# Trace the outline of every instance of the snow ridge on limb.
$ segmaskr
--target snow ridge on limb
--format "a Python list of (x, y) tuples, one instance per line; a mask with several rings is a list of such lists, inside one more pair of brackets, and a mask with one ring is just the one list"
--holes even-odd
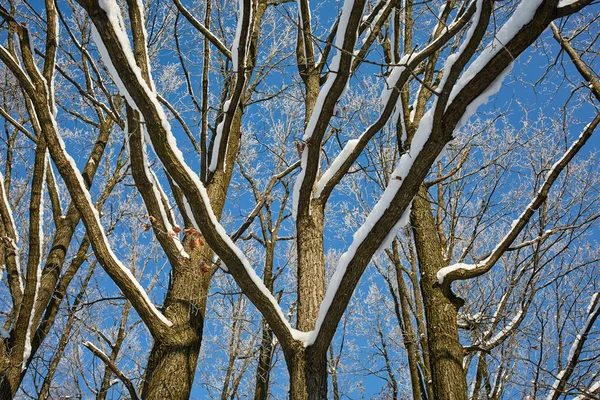
[(226, 155), (229, 138), (229, 133), (235, 115), (246, 85), (246, 62), (250, 38), (253, 28), (253, 7), (252, 0), (239, 0), (239, 18), (232, 46), (232, 64), (235, 69), (236, 77), (234, 90), (230, 98), (224, 103), (223, 108), (224, 115), (223, 120), (217, 125), (217, 133), (214, 139), (210, 163), (209, 164), (209, 172), (214, 173), (219, 166), (220, 161), (225, 168), (226, 162)]
[[(577, 335), (571, 347), (567, 358), (566, 367), (558, 373), (549, 393), (546, 400), (556, 400), (564, 394), (563, 391), (577, 364), (582, 350), (594, 323), (600, 315), (600, 292), (596, 292), (592, 297), (589, 305), (587, 309), (587, 319)], [(590, 388), (590, 392), (594, 392), (598, 388), (594, 389), (594, 385)]]
[[(81, 174), (71, 156), (66, 150), (65, 146), (58, 132), (58, 128), (49, 94), (49, 87), (45, 78), (41, 75), (34, 66), (33, 55), (27, 50), (28, 46), (22, 46), (22, 56), (27, 72), (25, 72), (15, 60), (5, 53), (5, 49), (0, 49), (0, 57), (15, 75), (27, 93), (31, 98), (40, 127), (47, 143), (49, 152), (67, 187), (80, 213), (89, 235), (93, 238), (92, 243), (96, 257), (106, 271), (132, 303), (140, 316), (146, 323), (153, 334), (161, 335), (171, 324), (156, 308), (150, 300), (144, 290), (128, 268), (124, 266), (112, 251), (100, 221), (98, 213), (94, 206)], [(27, 34), (19, 37), (22, 41), (26, 42)]]
[[(413, 165), (428, 142), (433, 129), (434, 113), (438, 107), (436, 99), (430, 110), (424, 115), (419, 124), (417, 131), (412, 139), (409, 150), (401, 156), (399, 163), (393, 173), (385, 191), (363, 224), (354, 234), (352, 243), (346, 252), (341, 256), (334, 273), (327, 287), (326, 294), (319, 311), (315, 329), (307, 341), (307, 345), (313, 344), (316, 340), (341, 285), (349, 268), (354, 261), (359, 249), (367, 240), (374, 228), (387, 218), (387, 211), (392, 208), (412, 169)], [(478, 0), (474, 14), (474, 22), (467, 34), (465, 41), (454, 57), (450, 58), (446, 63), (440, 87), (444, 86), (452, 72), (452, 67), (455, 61), (458, 60), (473, 37), (474, 31), (482, 25), (486, 26), (489, 13), (482, 19), (483, 0)], [(409, 204), (407, 204), (399, 217), (369, 258), (380, 249), (383, 244), (404, 224), (408, 223), (410, 211)], [(391, 104), (395, 107), (395, 99)], [(388, 95), (385, 91), (383, 95)]]
[(326, 81), (320, 91), (306, 127), (302, 140), (306, 144), (302, 152), (301, 161), (301, 170), (297, 177), (293, 188), (292, 205), (292, 213), (295, 220), (299, 212), (310, 212), (309, 204), (316, 176), (319, 169), (321, 141), (329, 120), (333, 114), (336, 103), (346, 87), (349, 79), (349, 73), (352, 63), (354, 46), (357, 39), (356, 34), (361, 18), (365, 0), (345, 0), (337, 29), (335, 46), (338, 50), (330, 65)]
[(11, 248), (14, 255), (14, 261), (13, 266), (9, 267), (7, 262), (7, 268), (12, 269), (8, 271), (11, 275), (16, 275), (18, 287), (13, 289), (11, 285), (11, 291), (15, 289), (20, 289), (20, 292), (12, 294), (13, 296), (20, 298), (23, 291), (23, 281), (21, 273), (19, 250), (19, 238), (10, 204), (5, 189), (5, 181), (1, 172), (0, 175), (0, 217), (2, 218), (6, 232), (6, 236), (2, 239), (3, 245)]
[(494, 249), (490, 255), (483, 260), (475, 264), (468, 264), (460, 263), (451, 265), (438, 270), (437, 276), (439, 285), (448, 284), (455, 280), (463, 280), (473, 278), (481, 275), (489, 271), (511, 245), (524, 228), (537, 209), (541, 206), (546, 199), (550, 189), (562, 171), (575, 156), (588, 140), (600, 122), (600, 114), (598, 114), (591, 123), (587, 125), (579, 137), (570, 147), (559, 160), (556, 161), (549, 171), (544, 182), (534, 197), (529, 204), (517, 219), (513, 223), (511, 228)]
[(91, 17), (96, 29), (95, 38), (99, 47), (111, 68), (110, 72), (116, 74), (113, 78), (121, 84), (120, 89), (132, 107), (139, 110), (145, 121), (151, 145), (172, 180), (181, 190), (185, 198), (186, 212), (193, 216), (192, 221), (197, 229), (202, 232), (209, 245), (226, 265), (242, 289), (264, 314), (281, 341), (287, 339), (289, 344), (291, 339), (297, 337), (296, 330), (291, 328), (276, 300), (258, 276), (242, 252), (233, 242), (217, 219), (211, 207), (206, 189), (195, 172), (187, 165), (171, 131), (170, 125), (155, 93), (151, 91), (141, 78), (138, 68), (131, 65), (133, 54), (123, 54), (132, 51), (128, 43), (123, 43), (128, 38), (119, 28), (118, 19), (110, 16), (119, 12), (115, 0), (110, 1), (108, 12), (97, 12), (94, 0), (88, 2), (80, 1)]
[[(372, 137), (385, 125), (396, 109), (396, 113), (400, 112), (401, 104), (400, 92), (410, 76), (412, 71), (427, 57), (438, 50), (460, 31), (471, 18), (476, 10), (476, 3), (473, 3), (466, 11), (450, 24), (443, 34), (439, 36), (422, 50), (416, 53), (404, 56), (392, 70), (386, 82), (380, 98), (383, 108), (382, 112), (377, 120), (373, 123), (356, 139), (348, 141), (340, 153), (318, 181), (315, 197), (327, 198), (337, 184), (348, 171)], [(404, 118), (400, 123), (404, 124)]]
[[(32, 325), (36, 311), (35, 307), (38, 295), (42, 271), (42, 257), (44, 238), (43, 234), (44, 202), (44, 195), (46, 183), (47, 165), (48, 167), (46, 146), (43, 140), (41, 140), (36, 150), (36, 154), (34, 168), (34, 175), (31, 186), (31, 197), (29, 231), (29, 242), (26, 279), (26, 286), (24, 290), (24, 298), (19, 311), (19, 315), (14, 329), (21, 331), (22, 326), (25, 326), (25, 333), (21, 371), (25, 370), (28, 361), (31, 354), (32, 346), (32, 330), (36, 330)], [(21, 321), (25, 317), (27, 321)]]
[[(429, 110), (421, 121), (419, 129), (434, 128), (434, 134), (424, 151), (413, 162), (420, 164), (420, 168), (429, 168), (434, 160), (428, 159), (434, 151), (437, 156), (447, 142), (451, 139), (450, 135), (465, 112), (468, 105), (494, 83), (489, 76), (477, 76), (477, 85), (465, 86), (465, 98), (458, 101), (458, 95), (446, 113), (445, 108), (450, 92), (442, 90), (436, 102), (436, 107)], [(343, 304), (350, 296), (349, 292), (355, 287), (366, 265), (368, 256), (365, 252), (372, 250), (373, 242), (380, 239), (381, 229), (391, 229), (389, 219), (377, 221), (372, 227), (369, 240), (361, 243), (361, 257), (356, 257), (350, 265), (345, 259), (343, 265), (337, 266), (347, 269), (342, 280), (344, 289), (338, 291), (332, 286), (328, 287), (327, 301), (323, 303), (317, 328), (313, 334), (315, 346), (326, 346), (333, 332), (328, 325), (337, 324), (343, 311)], [(545, 4), (532, 16), (532, 20), (521, 29), (506, 46), (506, 50), (501, 57), (494, 57), (482, 71), (493, 73), (495, 79), (503, 73), (513, 60), (523, 52), (541, 33), (555, 15), (555, 7), (551, 4)], [(491, 2), (483, 1), (482, 5), (485, 9), (485, 18), (474, 31), (474, 37), (456, 60), (449, 59), (443, 73), (448, 75), (446, 85), (451, 85), (458, 79), (458, 75), (470, 57), (477, 49), (477, 45), (484, 36), (491, 13)], [(411, 180), (417, 176), (425, 176), (421, 171), (415, 171), (410, 178), (403, 179), (403, 185), (411, 186), (410, 193), (416, 193), (416, 184)], [(394, 215), (394, 221), (399, 218), (398, 211), (390, 209), (390, 215)], [(329, 323), (324, 331), (322, 321), (327, 318)], [(396, 196), (397, 200), (404, 194), (401, 190)], [(405, 199), (402, 204), (405, 208), (409, 204)], [(335, 297), (335, 301), (331, 301), (331, 297)], [(409, 171), (410, 176), (414, 168)], [(336, 270), (336, 274), (341, 272)], [(327, 317), (322, 316), (326, 313)]]
[(145, 141), (146, 131), (145, 124), (138, 122), (132, 115), (128, 115), (128, 122), (136, 123), (136, 126), (129, 130), (130, 136), (128, 141), (132, 162), (132, 175), (136, 184), (140, 188), (140, 193), (145, 204), (149, 214), (147, 223), (151, 225), (157, 238), (171, 262), (175, 264), (179, 262), (181, 258), (189, 259), (189, 255), (186, 252), (179, 238), (178, 232), (175, 232), (174, 227), (170, 221), (175, 221), (165, 208), (163, 201), (164, 193), (156, 176), (151, 169), (149, 164)]

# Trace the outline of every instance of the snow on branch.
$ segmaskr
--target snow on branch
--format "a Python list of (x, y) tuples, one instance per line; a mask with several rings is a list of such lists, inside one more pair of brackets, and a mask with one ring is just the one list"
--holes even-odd
[(209, 172), (214, 173), (219, 166), (220, 162), (225, 169), (227, 147), (229, 140), (229, 133), (246, 85), (247, 75), (246, 66), (246, 62), (250, 40), (250, 36), (254, 28), (252, 0), (239, 0), (239, 17), (236, 29), (236, 33), (232, 45), (232, 62), (236, 78), (233, 93), (223, 105), (224, 118), (217, 126), (217, 131), (213, 142), (213, 146), (209, 166)]
[[(546, 400), (556, 400), (563, 395), (564, 390), (579, 360), (580, 355), (594, 323), (600, 315), (600, 292), (593, 294), (587, 310), (587, 317), (586, 321), (575, 338), (568, 355), (565, 368), (558, 373), (549, 393)], [(590, 388), (590, 392), (595, 391), (594, 387)]]
[(20, 299), (23, 291), (23, 280), (21, 275), (21, 271), (19, 255), (19, 238), (10, 204), (5, 189), (5, 181), (3, 176), (0, 172), (0, 215), (7, 235), (1, 238), (4, 246), (9, 250), (6, 254), (6, 264), (9, 276), (9, 280), (16, 278), (18, 285), (10, 285), (11, 295), (15, 298)]
[[(5, 49), (0, 49), (0, 57), (17, 78), (31, 99), (35, 113), (34, 117), (38, 120), (50, 153), (55, 164), (68, 189), (85, 225), (97, 258), (103, 267), (132, 303), (138, 313), (153, 333), (158, 335), (164, 332), (171, 324), (156, 308), (150, 300), (144, 290), (128, 268), (123, 265), (113, 252), (109, 244), (97, 211), (92, 202), (82, 176), (73, 159), (67, 151), (60, 135), (56, 120), (54, 102), (51, 98), (51, 86), (37, 68), (27, 42), (30, 35), (26, 32), (18, 36), (21, 41), (22, 55), (26, 73), (11, 56), (4, 53)], [(122, 23), (120, 14), (114, 16), (118, 23)], [(26, 31), (25, 26), (18, 29)]]
[(483, 260), (475, 264), (458, 263), (440, 269), (437, 274), (437, 278), (440, 285), (445, 284), (449, 284), (455, 280), (463, 280), (473, 278), (481, 275), (489, 271), (500, 258), (509, 248), (517, 237), (525, 227), (535, 212), (545, 201), (549, 193), (550, 189), (562, 171), (575, 156), (590, 137), (600, 122), (600, 114), (598, 114), (591, 123), (587, 125), (579, 137), (564, 154), (550, 169), (543, 184), (529, 204), (518, 218), (514, 220), (509, 231), (498, 244), (489, 256)]
[[(243, 253), (231, 239), (214, 214), (206, 189), (195, 172), (187, 164), (172, 132), (169, 122), (156, 94), (143, 80), (139, 69), (136, 65), (127, 36), (122, 27), (120, 20), (120, 10), (115, 0), (102, 0), (98, 3), (105, 13), (96, 13), (93, 4), (83, 3), (94, 23), (94, 39), (109, 70), (121, 93), (132, 107), (140, 112), (144, 119), (152, 147), (170, 177), (182, 193), (185, 212), (193, 217), (195, 228), (202, 232), (208, 244), (225, 263), (227, 268), (247, 295), (261, 310), (281, 340), (295, 336), (295, 332), (285, 317), (277, 301), (266, 287)], [(242, 54), (239, 54), (238, 64), (244, 63)], [(241, 43), (237, 48), (243, 48), (245, 44)], [(245, 13), (245, 17), (250, 18), (249, 13)]]
[(102, 361), (110, 371), (116, 375), (126, 387), (132, 400), (137, 400), (139, 399), (134, 385), (131, 381), (114, 363), (107, 354), (90, 342), (85, 340), (82, 345), (89, 349), (92, 353)]
[[(328, 196), (336, 185), (348, 171), (351, 166), (371, 139), (387, 122), (395, 113), (403, 113), (400, 92), (410, 77), (414, 69), (425, 59), (439, 49), (458, 33), (472, 17), (476, 9), (475, 3), (447, 27), (446, 31), (420, 51), (409, 55), (405, 55), (392, 70), (389, 76), (386, 80), (385, 85), (380, 97), (380, 102), (383, 106), (382, 112), (378, 119), (373, 123), (356, 139), (348, 141), (340, 153), (318, 181), (315, 197)], [(404, 118), (400, 117), (401, 123), (404, 124)], [(403, 125), (403, 132), (407, 131)]]
[(321, 141), (329, 120), (337, 102), (347, 86), (349, 79), (349, 72), (351, 67), (356, 39), (356, 34), (347, 34), (358, 29), (365, 2), (361, 0), (345, 0), (339, 20), (335, 41), (335, 48), (338, 49), (330, 64), (327, 78), (320, 91), (305, 129), (302, 141), (306, 144), (301, 154), (301, 170), (297, 177), (293, 188), (292, 205), (292, 212), (295, 220), (299, 212), (309, 212), (310, 208), (308, 205), (319, 168)]
[(38, 296), (42, 270), (42, 257), (44, 238), (43, 234), (44, 202), (44, 197), (47, 168), (47, 154), (45, 142), (41, 140), (36, 150), (33, 176), (31, 186), (29, 225), (28, 257), (26, 268), (26, 280), (23, 292), (23, 298), (14, 328), (17, 332), (26, 334), (23, 342), (18, 337), (16, 348), (22, 343), (23, 349), (21, 369), (25, 371), (32, 349), (32, 331), (36, 332), (33, 323), (35, 312), (35, 307)]
[[(401, 192), (410, 172), (429, 140), (434, 127), (434, 115), (438, 107), (438, 97), (432, 106), (420, 121), (419, 126), (411, 141), (409, 150), (401, 156), (399, 163), (391, 175), (390, 181), (382, 196), (372, 210), (364, 223), (355, 233), (351, 244), (347, 251), (341, 256), (326, 291), (325, 297), (320, 307), (315, 329), (309, 336), (306, 343), (310, 345), (315, 342), (332, 306), (344, 279), (349, 279), (347, 273), (350, 265), (354, 263), (360, 247), (367, 242), (373, 230), (384, 220), (389, 220), (387, 211), (392, 208), (393, 202)], [(465, 41), (456, 54), (449, 57), (446, 62), (440, 86), (446, 83), (456, 61), (461, 58), (467, 45), (472, 39), (475, 30), (487, 23), (487, 17), (482, 19), (483, 0), (478, 0), (474, 14), (474, 21), (467, 33)], [(401, 215), (374, 252), (370, 255), (369, 259), (378, 251), (382, 250), (381, 246), (390, 240), (399, 228), (408, 223), (411, 205), (407, 204)]]

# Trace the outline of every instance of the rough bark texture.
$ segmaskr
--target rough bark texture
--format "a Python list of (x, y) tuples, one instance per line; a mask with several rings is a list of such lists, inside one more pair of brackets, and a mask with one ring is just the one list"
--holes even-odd
[(313, 205), (311, 214), (304, 217), (298, 224), (297, 244), (298, 250), (298, 311), (297, 328), (303, 331), (309, 331), (314, 329), (320, 306), (325, 294), (325, 264), (323, 238), (323, 212), (320, 206), (314, 207)]
[(459, 341), (457, 319), (457, 306), (450, 300), (451, 294), (444, 294), (440, 288), (434, 286), (437, 281), (436, 272), (447, 264), (444, 259), (440, 242), (426, 189), (423, 186), (414, 200), (411, 215), (411, 222), (421, 274), (421, 291), (424, 299), (431, 368), (432, 382), (435, 398), (439, 400), (468, 400), (466, 378), (462, 367), (463, 355), (463, 349)]
[(294, 349), (294, 354), (290, 358), (286, 357), (288, 368), (290, 375), (290, 398), (294, 400), (322, 400), (327, 398), (327, 378), (328, 380), (326, 354), (319, 354), (312, 352), (310, 348), (304, 348), (301, 343), (296, 343)]

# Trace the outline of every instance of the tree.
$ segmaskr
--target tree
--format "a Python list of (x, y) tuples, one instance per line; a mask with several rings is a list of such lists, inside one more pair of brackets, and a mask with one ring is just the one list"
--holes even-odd
[[(329, 372), (338, 383), (332, 342), (366, 267), (383, 251), (395, 276), (384, 273), (406, 350), (413, 398), (468, 399), (467, 371), (473, 352), (478, 355), (474, 394), (487, 384), (486, 395), (496, 397), (506, 375), (500, 374), (492, 388), (486, 354), (503, 343), (522, 322), (539, 284), (537, 258), (532, 257), (533, 269), (513, 269), (514, 289), (509, 285), (487, 330), (469, 347), (463, 348), (459, 331), (464, 301), (453, 292), (451, 284), (489, 274), (515, 247), (541, 250), (551, 231), (515, 245), (534, 215), (544, 213), (551, 188), (600, 123), (600, 114), (589, 118), (578, 139), (558, 156), (550, 154), (538, 174), (534, 196), (505, 234), (485, 236), (498, 244), (480, 260), (474, 257), (489, 202), (484, 201), (471, 240), (461, 240), (461, 213), (445, 206), (457, 207), (468, 189), (467, 160), (482, 161), (469, 155), (473, 132), (467, 133), (451, 162), (432, 179), (429, 171), (480, 106), (499, 90), (516, 60), (549, 28), (596, 98), (600, 98), (599, 82), (583, 57), (563, 35), (572, 16), (584, 15), (591, 1), (534, 1), (499, 4), (489, 0), (415, 3), (411, 2), (345, 0), (331, 28), (321, 31), (306, 0), (294, 6), (280, 2), (241, 0), (235, 19), (229, 2), (208, 3), (196, 11), (175, 0), (176, 14), (156, 3), (83, 0), (63, 11), (76, 25), (68, 24), (53, 1), (46, 0), (40, 33), (45, 51), (36, 50), (32, 27), (21, 24), (14, 4), (0, 12), (7, 26), (7, 46), (0, 47), (0, 58), (16, 80), (9, 93), (24, 104), (1, 112), (8, 124), (34, 142), (26, 267), (16, 261), (16, 233), (6, 192), (1, 205), (6, 266), (12, 305), (2, 363), (2, 394), (14, 397), (32, 352), (51, 328), (66, 286), (58, 279), (68, 246), (81, 218), (86, 234), (82, 255), (91, 245), (96, 259), (141, 319), (154, 340), (140, 392), (142, 398), (189, 398), (202, 341), (211, 282), (219, 267), (233, 278), (245, 296), (232, 303), (241, 314), (243, 298), (249, 299), (263, 318), (255, 392), (258, 398), (267, 397), (273, 335), (284, 356), (289, 376), (291, 399), (327, 398)], [(107, 139), (101, 139), (82, 173), (63, 140), (58, 107), (99, 131), (102, 138), (118, 130), (128, 154), (133, 185), (144, 203), (143, 226), (151, 231), (171, 269), (162, 309), (158, 309), (113, 247), (89, 191)], [(329, 226), (337, 220), (335, 206), (346, 184), (359, 173), (378, 183), (377, 200), (365, 200), (366, 214), (327, 279)], [(294, 299), (288, 314), (295, 317), (295, 329), (281, 307), (288, 301), (274, 290), (274, 261), (283, 259), (287, 239), (293, 239)], [(235, 370), (237, 354), (247, 353), (235, 312), (231, 317), (230, 362), (222, 393), (227, 397), (230, 383), (237, 387), (248, 363)], [(222, 219), (232, 196), (230, 186), (243, 180), (256, 205), (231, 228)], [(62, 247), (53, 246), (42, 269), (42, 201), (47, 191), (52, 202), (55, 234)], [(381, 91), (371, 109), (359, 108), (361, 98), (345, 95), (364, 73), (374, 77)], [(78, 91), (86, 105), (83, 113), (64, 103), (56, 72)], [(383, 325), (375, 325), (393, 395), (399, 393)], [(136, 397), (136, 387), (97, 345), (85, 343)], [(202, 37), (202, 53), (183, 52), (180, 16), (193, 28), (190, 38)], [(64, 219), (51, 169), (57, 169), (72, 204)], [(115, 172), (106, 196), (121, 179), (125, 156), (103, 157)], [(579, 358), (569, 357), (565, 371), (556, 376), (555, 392), (564, 390)], [(177, 80), (167, 66), (177, 60), (186, 88), (169, 92)], [(56, 63), (61, 51), (79, 72), (74, 78)], [(520, 307), (505, 329), (497, 331), (515, 303)], [(574, 222), (585, 230), (595, 218), (584, 214)], [(255, 240), (264, 251), (264, 257), (253, 257), (257, 247), (239, 241)], [(402, 271), (403, 254), (410, 264), (408, 286)], [(596, 307), (592, 306), (585, 327), (592, 328)], [(157, 84), (154, 66), (164, 64), (158, 73), (167, 86)], [(59, 20), (63, 21), (69, 39), (59, 36)], [(193, 90), (199, 81), (202, 93), (199, 101)], [(584, 344), (580, 339), (573, 344), (575, 355)], [(519, 147), (506, 146), (505, 154), (515, 154)], [(297, 73), (292, 75), (286, 64), (293, 60)], [(269, 154), (256, 166), (255, 154)], [(460, 256), (455, 246), (464, 242), (467, 246)], [(18, 280), (21, 268), (25, 276), (22, 290)], [(403, 236), (395, 237), (400, 227), (409, 227)], [(59, 50), (66, 41), (75, 51)], [(173, 39), (165, 33), (173, 22)], [(576, 230), (567, 224), (560, 232)], [(263, 280), (256, 272), (262, 264)], [(258, 236), (250, 227), (260, 227)], [(172, 51), (170, 58), (159, 52)]]

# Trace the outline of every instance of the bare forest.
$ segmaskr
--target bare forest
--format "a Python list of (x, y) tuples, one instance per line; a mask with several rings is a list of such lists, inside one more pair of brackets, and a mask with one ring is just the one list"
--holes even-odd
[(600, 2), (589, 0), (0, 0), (0, 400), (17, 399), (334, 399), (493, 400), (506, 399), (600, 399), (600, 132)]

